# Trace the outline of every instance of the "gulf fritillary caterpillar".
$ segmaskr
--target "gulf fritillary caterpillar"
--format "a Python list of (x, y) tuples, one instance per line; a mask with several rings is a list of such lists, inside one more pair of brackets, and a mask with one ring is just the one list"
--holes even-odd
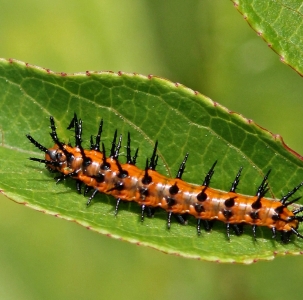
[(54, 118), (50, 116), (51, 137), (55, 145), (51, 148), (46, 148), (29, 135), (26, 135), (30, 142), (45, 154), (45, 159), (30, 158), (30, 160), (44, 163), (49, 170), (61, 173), (61, 175), (55, 178), (59, 182), (67, 178), (72, 178), (76, 180), (76, 189), (81, 194), (81, 185), (85, 184), (84, 196), (89, 190), (95, 189), (87, 202), (88, 206), (98, 192), (111, 195), (117, 199), (115, 214), (117, 214), (120, 201), (136, 201), (141, 207), (141, 220), (143, 221), (145, 212), (152, 217), (155, 208), (160, 207), (168, 212), (167, 227), (170, 228), (172, 215), (175, 215), (181, 224), (185, 224), (184, 216), (188, 214), (194, 216), (197, 220), (197, 232), (200, 236), (202, 224), (206, 231), (210, 231), (214, 220), (219, 220), (226, 224), (227, 236), (230, 240), (230, 230), (233, 229), (236, 235), (241, 235), (243, 231), (243, 224), (251, 224), (254, 239), (256, 239), (256, 226), (266, 226), (272, 230), (273, 238), (276, 238), (277, 231), (281, 232), (281, 240), (285, 243), (289, 242), (290, 236), (294, 234), (303, 240), (303, 236), (297, 230), (303, 220), (303, 216), (296, 216), (303, 211), (303, 207), (291, 211), (288, 207), (302, 197), (288, 200), (303, 184), (303, 181), (295, 187), (278, 201), (264, 197), (268, 189), (267, 181), (270, 171), (264, 177), (257, 191), (255, 196), (248, 196), (236, 193), (240, 178), (242, 166), (239, 170), (228, 192), (217, 190), (209, 187), (210, 181), (214, 173), (216, 162), (212, 165), (200, 187), (183, 181), (182, 177), (188, 157), (187, 153), (179, 168), (175, 179), (168, 178), (155, 171), (158, 159), (157, 150), (158, 142), (155, 143), (151, 158), (146, 160), (146, 165), (144, 171), (135, 166), (138, 153), (138, 148), (133, 156), (131, 156), (130, 137), (128, 132), (126, 152), (126, 164), (121, 164), (118, 159), (121, 146), (122, 136), (117, 140), (117, 129), (115, 132), (110, 153), (107, 157), (104, 143), (102, 143), (102, 151), (100, 148), (103, 120), (101, 120), (95, 142), (91, 136), (89, 151), (82, 148), (82, 122), (75, 113), (68, 129), (75, 128), (75, 147), (63, 143), (58, 139)]

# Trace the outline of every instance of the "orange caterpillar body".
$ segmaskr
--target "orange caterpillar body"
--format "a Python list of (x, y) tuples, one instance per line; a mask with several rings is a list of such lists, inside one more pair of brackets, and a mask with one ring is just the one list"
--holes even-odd
[(88, 206), (98, 191), (99, 192), (111, 195), (117, 199), (116, 214), (120, 201), (135, 201), (142, 207), (142, 222), (145, 210), (152, 216), (153, 208), (160, 207), (168, 212), (167, 225), (170, 229), (172, 215), (175, 215), (180, 223), (185, 224), (184, 216), (188, 214), (194, 216), (197, 220), (197, 230), (200, 235), (201, 223), (206, 230), (211, 230), (212, 220), (219, 220), (226, 224), (228, 239), (230, 235), (230, 227), (238, 235), (242, 234), (244, 224), (252, 225), (253, 235), (255, 239), (257, 226), (266, 226), (271, 228), (274, 239), (278, 230), (282, 233), (282, 241), (287, 243), (292, 233), (303, 239), (303, 236), (297, 231), (300, 222), (303, 222), (303, 216), (297, 216), (303, 209), (289, 210), (288, 206), (301, 198), (287, 200), (303, 185), (303, 181), (279, 201), (275, 201), (264, 197), (267, 190), (267, 182), (269, 171), (265, 176), (255, 196), (247, 196), (236, 193), (242, 168), (238, 172), (229, 192), (217, 190), (209, 187), (210, 180), (214, 172), (215, 162), (207, 174), (201, 187), (181, 180), (188, 154), (187, 154), (180, 166), (175, 179), (168, 178), (155, 171), (158, 158), (157, 153), (157, 142), (150, 159), (146, 161), (146, 168), (142, 170), (135, 166), (138, 150), (135, 155), (131, 158), (130, 143), (130, 135), (128, 135), (127, 152), (127, 164), (121, 164), (118, 159), (122, 138), (120, 137), (117, 144), (117, 130), (115, 133), (110, 154), (106, 155), (104, 143), (100, 151), (100, 144), (103, 122), (101, 121), (95, 143), (91, 137), (91, 150), (84, 150), (81, 145), (82, 123), (75, 114), (68, 129), (75, 127), (75, 147), (64, 144), (58, 139), (54, 120), (50, 116), (51, 130), (51, 136), (55, 144), (53, 148), (48, 149), (37, 142), (28, 134), (27, 139), (45, 153), (45, 159), (29, 158), (32, 160), (45, 163), (49, 169), (60, 172), (61, 176), (57, 177), (57, 182), (69, 177), (75, 179), (78, 192), (81, 192), (81, 183), (86, 184), (85, 194), (91, 189), (95, 190), (87, 202)]

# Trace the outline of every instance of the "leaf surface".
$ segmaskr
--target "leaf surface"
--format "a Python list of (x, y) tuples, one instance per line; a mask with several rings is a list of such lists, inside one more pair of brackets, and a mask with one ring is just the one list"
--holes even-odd
[[(83, 121), (83, 139), (85, 148), (89, 148), (90, 135), (96, 135), (101, 116), (104, 120), (104, 130), (101, 139), (110, 150), (113, 133), (115, 129), (125, 138), (130, 131), (132, 139), (132, 150), (139, 148), (138, 166), (144, 169), (146, 158), (151, 155), (155, 140), (159, 141), (159, 161), (158, 172), (169, 177), (174, 177), (185, 154), (190, 152), (183, 180), (200, 185), (214, 161), (219, 160), (210, 186), (223, 190), (228, 190), (240, 166), (244, 167), (238, 191), (243, 194), (253, 195), (266, 172), (271, 169), (268, 196), (279, 198), (303, 180), (303, 163), (301, 157), (286, 147), (280, 136), (275, 136), (238, 114), (233, 113), (206, 97), (179, 84), (160, 78), (135, 74), (104, 72), (89, 72), (81, 74), (68, 75), (63, 73), (58, 74), (17, 61), (1, 59), (0, 64), (0, 131), (2, 143), (0, 149), (0, 188), (3, 194), (15, 201), (35, 209), (73, 221), (103, 234), (155, 248), (168, 253), (212, 261), (249, 263), (262, 259), (271, 259), (278, 254), (299, 254), (303, 247), (303, 241), (293, 237), (292, 242), (286, 245), (271, 239), (271, 231), (267, 227), (257, 229), (257, 241), (253, 240), (250, 227), (246, 225), (244, 233), (240, 238), (232, 234), (230, 243), (226, 240), (225, 226), (219, 222), (215, 223), (212, 233), (202, 232), (201, 236), (197, 237), (194, 218), (190, 218), (188, 226), (183, 226), (174, 221), (170, 230), (166, 230), (166, 212), (159, 210), (153, 219), (145, 218), (143, 225), (140, 221), (140, 207), (135, 203), (121, 203), (118, 216), (114, 218), (115, 198), (98, 194), (90, 207), (86, 208), (86, 199), (81, 195), (77, 194), (74, 181), (70, 180), (56, 185), (53, 180), (54, 174), (49, 173), (42, 164), (29, 161), (28, 157), (38, 157), (43, 158), (43, 154), (27, 141), (25, 134), (29, 133), (44, 146), (49, 147), (53, 146), (49, 133), (49, 115), (54, 116), (59, 137), (62, 141), (74, 143), (73, 132), (66, 129), (75, 111)], [(124, 163), (123, 150), (120, 161)]]
[(267, 42), (268, 46), (274, 50), (280, 57), (281, 61), (287, 64), (297, 71), (301, 76), (303, 73), (303, 4), (301, 0), (280, 0), (282, 1), (270, 0), (266, 1), (260, 0), (232, 0), (234, 4), (241, 13), (252, 28)]

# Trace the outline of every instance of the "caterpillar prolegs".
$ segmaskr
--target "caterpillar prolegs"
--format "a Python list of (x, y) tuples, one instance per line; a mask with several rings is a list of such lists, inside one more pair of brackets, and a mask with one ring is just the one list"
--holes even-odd
[(236, 192), (240, 179), (242, 166), (239, 170), (228, 192), (215, 189), (209, 186), (217, 161), (212, 165), (201, 186), (185, 182), (182, 178), (188, 156), (188, 152), (180, 165), (175, 178), (169, 178), (157, 172), (156, 168), (158, 160), (157, 150), (158, 142), (156, 142), (150, 158), (146, 160), (145, 168), (141, 169), (136, 166), (136, 162), (138, 154), (138, 148), (132, 157), (131, 152), (131, 138), (128, 132), (126, 151), (126, 163), (120, 163), (119, 156), (123, 136), (118, 137), (116, 129), (109, 154), (107, 154), (105, 146), (101, 139), (103, 120), (101, 120), (95, 140), (91, 135), (89, 151), (82, 148), (82, 122), (75, 113), (68, 129), (74, 128), (75, 140), (75, 147), (61, 142), (57, 135), (54, 118), (50, 116), (51, 137), (55, 145), (51, 148), (46, 148), (29, 135), (26, 135), (30, 142), (45, 154), (45, 159), (30, 158), (30, 160), (44, 163), (49, 170), (61, 173), (56, 179), (58, 183), (67, 178), (76, 179), (76, 190), (81, 193), (81, 184), (85, 184), (84, 195), (93, 190), (92, 194), (86, 203), (89, 205), (97, 193), (103, 193), (111, 195), (117, 199), (115, 211), (116, 215), (121, 201), (135, 201), (141, 206), (141, 220), (143, 221), (145, 213), (149, 216), (153, 215), (155, 208), (159, 207), (167, 211), (167, 227), (170, 228), (172, 216), (175, 216), (180, 223), (185, 224), (185, 215), (193, 215), (197, 220), (197, 232), (200, 236), (202, 225), (206, 231), (211, 230), (213, 221), (218, 220), (226, 224), (227, 237), (230, 238), (230, 230), (234, 231), (236, 235), (241, 235), (243, 231), (243, 225), (248, 224), (252, 226), (253, 236), (256, 240), (256, 226), (265, 226), (271, 229), (273, 238), (276, 238), (277, 231), (281, 232), (281, 240), (285, 243), (289, 242), (290, 236), (294, 234), (303, 240), (303, 236), (297, 231), (299, 224), (303, 221), (303, 217), (297, 214), (303, 211), (303, 207), (290, 211), (289, 206), (301, 198), (290, 199), (303, 184), (303, 181), (295, 187), (278, 201), (266, 198), (265, 195), (268, 190), (268, 178), (270, 170), (264, 177), (254, 196), (241, 195)]

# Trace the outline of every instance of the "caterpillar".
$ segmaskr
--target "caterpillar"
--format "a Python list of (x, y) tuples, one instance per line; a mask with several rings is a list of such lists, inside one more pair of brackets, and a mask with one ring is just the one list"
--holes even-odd
[(207, 231), (211, 231), (214, 220), (218, 220), (226, 224), (226, 233), (229, 241), (231, 229), (237, 235), (241, 235), (245, 224), (251, 225), (253, 238), (256, 239), (256, 226), (265, 226), (271, 229), (274, 240), (278, 231), (281, 233), (281, 239), (282, 243), (289, 243), (292, 233), (303, 240), (303, 236), (298, 231), (299, 224), (303, 221), (303, 216), (297, 216), (303, 211), (303, 207), (298, 208), (291, 211), (288, 206), (298, 201), (301, 197), (290, 200), (303, 184), (303, 181), (285, 195), (279, 201), (267, 198), (269, 170), (263, 179), (254, 196), (241, 195), (236, 192), (240, 179), (242, 166), (239, 170), (228, 192), (209, 187), (217, 162), (216, 160), (207, 173), (201, 186), (185, 182), (182, 178), (188, 156), (188, 152), (180, 165), (175, 178), (168, 178), (160, 174), (156, 170), (158, 159), (157, 151), (158, 141), (156, 141), (151, 157), (146, 160), (145, 168), (141, 169), (136, 166), (136, 162), (138, 154), (138, 148), (132, 157), (131, 152), (131, 142), (130, 133), (128, 133), (126, 151), (126, 164), (119, 163), (119, 155), (123, 136), (117, 137), (117, 130), (115, 131), (110, 151), (108, 156), (103, 142), (101, 144), (101, 136), (103, 128), (103, 120), (101, 119), (96, 137), (90, 136), (90, 150), (85, 150), (82, 146), (82, 120), (75, 114), (67, 129), (74, 128), (75, 146), (61, 142), (57, 135), (54, 118), (50, 116), (51, 137), (55, 145), (51, 148), (46, 148), (28, 134), (26, 136), (32, 144), (45, 154), (45, 159), (31, 157), (30, 160), (42, 163), (52, 172), (60, 172), (59, 176), (55, 177), (57, 183), (68, 178), (75, 179), (77, 192), (81, 193), (83, 183), (85, 185), (84, 196), (91, 190), (93, 191), (87, 202), (87, 207), (98, 193), (104, 193), (116, 197), (115, 215), (117, 215), (120, 201), (135, 201), (141, 206), (141, 218), (142, 222), (146, 213), (150, 218), (154, 213), (158, 206), (167, 212), (167, 228), (171, 228), (171, 220), (174, 215), (180, 224), (186, 224), (186, 216), (191, 215), (197, 219), (197, 234), (201, 235), (201, 225)]

